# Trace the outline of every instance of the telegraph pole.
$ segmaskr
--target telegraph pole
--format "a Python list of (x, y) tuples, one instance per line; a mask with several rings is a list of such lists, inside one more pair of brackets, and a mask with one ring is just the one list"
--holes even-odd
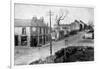
[(37, 43), (38, 41), (37, 46), (39, 46), (39, 27), (38, 22), (37, 25), (38, 35), (37, 39), (38, 37)]
[(52, 13), (51, 15), (51, 10), (50, 9), (49, 14), (50, 26), (50, 55), (52, 55), (52, 38), (51, 31), (52, 33), (51, 26), (51, 19)]

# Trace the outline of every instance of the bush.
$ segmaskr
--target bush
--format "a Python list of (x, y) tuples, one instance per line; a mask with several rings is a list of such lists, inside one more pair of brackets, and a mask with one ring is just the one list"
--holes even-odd
[(54, 60), (55, 63), (68, 62), (82, 61), (93, 61), (94, 59), (94, 48), (92, 47), (85, 46), (87, 47), (81, 46), (76, 46), (78, 47), (74, 46), (71, 46), (73, 47), (69, 47), (64, 49), (64, 48), (55, 53), (56, 58)]
[(40, 59), (32, 62), (28, 65), (39, 64), (52, 63), (60, 63), (64, 62), (62, 63), (66, 62), (70, 62), (83, 61), (93, 61), (94, 59), (94, 48), (93, 47), (85, 46), (69, 46), (71, 47), (63, 48), (55, 53), (55, 55), (46, 57), (44, 60)]
[(32, 62), (28, 65), (39, 64), (41, 60), (37, 60)]

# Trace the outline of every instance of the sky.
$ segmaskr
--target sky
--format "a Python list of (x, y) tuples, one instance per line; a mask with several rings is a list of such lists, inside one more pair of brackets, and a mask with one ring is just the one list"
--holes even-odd
[(50, 24), (49, 23), (49, 13), (48, 13), (51, 9), (52, 14), (51, 21), (53, 27), (55, 23), (56, 25), (56, 15), (60, 16), (62, 12), (64, 16), (65, 14), (65, 17), (63, 21), (62, 19), (60, 23), (63, 24), (69, 24), (75, 20), (75, 19), (80, 20), (81, 20), (86, 23), (91, 22), (93, 22), (94, 18), (94, 9), (93, 8), (79, 7), (74, 7), (68, 6), (64, 7), (66, 6), (60, 7), (62, 6), (57, 6), (43, 5), (29, 4), (21, 4), (15, 3), (14, 8), (14, 18), (19, 19), (32, 19), (32, 17), (37, 17), (39, 20), (40, 17), (44, 17), (45, 24), (46, 23)]

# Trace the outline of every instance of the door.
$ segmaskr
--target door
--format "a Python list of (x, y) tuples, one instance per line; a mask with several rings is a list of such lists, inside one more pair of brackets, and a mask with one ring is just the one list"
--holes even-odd
[(18, 35), (15, 35), (15, 46), (18, 46), (19, 41), (18, 40)]
[(37, 37), (35, 36), (31, 36), (31, 47), (36, 47), (37, 45)]
[(26, 46), (27, 44), (27, 36), (21, 36), (21, 44), (22, 46)]

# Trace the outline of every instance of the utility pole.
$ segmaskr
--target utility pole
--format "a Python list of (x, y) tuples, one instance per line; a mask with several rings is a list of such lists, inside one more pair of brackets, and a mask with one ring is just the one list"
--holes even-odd
[(50, 55), (52, 55), (52, 38), (51, 31), (52, 33), (51, 26), (51, 19), (52, 13), (50, 9), (49, 13), (49, 17), (50, 23)]
[(39, 31), (40, 33), (39, 28), (38, 22), (37, 24), (37, 34), (38, 32), (37, 39), (37, 46), (39, 46), (39, 41), (40, 43), (39, 38), (39, 33), (40, 35)]

